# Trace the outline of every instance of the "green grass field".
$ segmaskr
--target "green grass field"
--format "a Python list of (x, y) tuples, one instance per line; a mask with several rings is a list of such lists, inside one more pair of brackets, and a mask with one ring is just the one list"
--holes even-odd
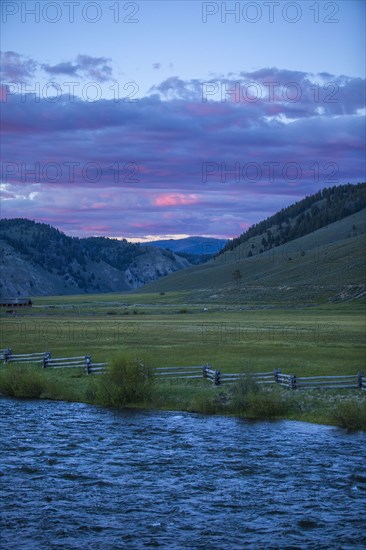
[[(78, 356), (90, 353), (94, 362), (111, 361), (122, 352), (134, 362), (137, 357), (150, 367), (202, 365), (208, 363), (223, 373), (238, 372), (262, 372), (280, 368), (283, 373), (302, 375), (328, 375), (355, 374), (365, 367), (365, 323), (364, 304), (357, 302), (301, 307), (268, 304), (260, 307), (216, 302), (210, 305), (194, 303), (186, 293), (175, 292), (163, 294), (109, 294), (93, 296), (43, 297), (35, 298), (33, 308), (19, 310), (16, 314), (1, 313), (1, 348), (10, 347), (14, 353), (51, 352), (53, 357)], [(356, 389), (334, 390), (315, 389), (294, 392), (278, 387), (246, 397), (229, 384), (217, 387), (204, 380), (155, 382), (148, 400), (128, 405), (200, 412), (234, 414), (259, 418), (286, 418), (341, 425), (347, 427), (366, 429), (365, 418), (366, 396)], [(88, 376), (80, 369), (43, 370), (40, 366), (22, 367), (12, 364), (0, 368), (0, 392), (23, 397), (45, 397), (110, 405), (110, 381), (108, 377)]]
[(54, 297), (34, 298), (34, 307), (18, 311), (16, 315), (1, 314), (1, 347), (11, 347), (14, 353), (51, 351), (53, 357), (91, 354), (94, 361), (108, 361), (119, 351), (131, 352), (153, 367), (209, 364), (223, 372), (259, 372), (281, 368), (283, 372), (306, 375), (321, 374), (351, 374), (363, 369), (365, 364), (365, 317), (363, 304), (354, 302), (300, 308), (265, 306), (249, 309), (244, 306), (216, 303), (205, 308), (202, 304), (188, 303), (184, 293), (175, 292), (164, 295), (154, 294), (111, 294), (92, 296)]

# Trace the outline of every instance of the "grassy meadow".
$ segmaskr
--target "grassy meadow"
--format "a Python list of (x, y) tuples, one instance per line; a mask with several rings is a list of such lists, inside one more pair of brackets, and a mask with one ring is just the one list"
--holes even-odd
[[(260, 372), (280, 369), (285, 373), (307, 376), (319, 374), (355, 374), (365, 366), (365, 324), (364, 305), (359, 302), (351, 302), (300, 307), (268, 304), (260, 307), (225, 303), (194, 303), (189, 294), (182, 292), (170, 292), (163, 294), (114, 294), (53, 297), (36, 297), (31, 308), (21, 309), (14, 314), (1, 313), (1, 348), (10, 347), (14, 353), (25, 353), (49, 351), (56, 357), (91, 354), (93, 362), (112, 361), (121, 352), (133, 360), (139, 358), (150, 367), (181, 366), (209, 364), (223, 373), (238, 372)], [(151, 405), (161, 408), (174, 408), (204, 412), (223, 412), (225, 400), (235, 401), (233, 396), (225, 396), (230, 386), (210, 387), (206, 381), (155, 383)], [(329, 412), (338, 396), (342, 400), (357, 394), (357, 401), (366, 399), (356, 390), (308, 390), (301, 392), (280, 391), (290, 408), (279, 407), (277, 416), (332, 422)], [(93, 386), (101, 383), (75, 369), (61, 369), (38, 374), (48, 377), (46, 396), (93, 402)], [(15, 369), (15, 364), (2, 368), (3, 372)], [(254, 404), (250, 415), (247, 410), (245, 415), (253, 416)], [(40, 367), (29, 367), (40, 371)]]

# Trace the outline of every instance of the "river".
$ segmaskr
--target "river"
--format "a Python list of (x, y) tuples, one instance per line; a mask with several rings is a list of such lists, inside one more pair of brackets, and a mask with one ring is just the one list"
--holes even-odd
[(172, 412), (113, 410), (76, 403), (1, 398), (1, 457), (0, 472), (2, 509), (1, 549), (80, 549), (97, 550), (154, 548), (175, 549), (331, 549), (366, 548), (365, 512), (366, 490), (366, 433), (351, 433), (339, 428), (292, 421), (255, 422), (225, 417)]

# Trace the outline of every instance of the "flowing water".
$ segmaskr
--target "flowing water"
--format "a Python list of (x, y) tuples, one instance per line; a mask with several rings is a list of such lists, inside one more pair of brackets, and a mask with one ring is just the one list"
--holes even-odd
[(142, 411), (115, 411), (77, 403), (4, 399), (0, 399), (2, 438), (0, 474), (2, 509), (1, 549), (116, 549), (120, 548), (209, 549), (330, 549), (366, 548), (365, 510), (366, 492), (366, 434), (349, 432), (337, 428), (290, 421), (268, 422), (252, 422), (231, 418), (184, 413)]

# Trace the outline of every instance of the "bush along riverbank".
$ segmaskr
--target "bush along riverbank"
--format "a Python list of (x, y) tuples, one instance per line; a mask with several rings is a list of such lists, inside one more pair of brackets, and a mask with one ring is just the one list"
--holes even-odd
[(264, 387), (259, 384), (249, 375), (232, 384), (228, 384), (223, 387), (212, 386), (198, 381), (157, 380), (153, 374), (153, 369), (142, 364), (136, 364), (136, 358), (120, 353), (111, 360), (107, 374), (87, 377), (83, 375), (45, 370), (35, 366), (24, 366), (10, 365), (2, 367), (0, 373), (0, 393), (5, 396), (24, 398), (44, 398), (69, 401), (78, 401), (103, 406), (117, 408), (133, 407), (166, 410), (177, 410), (207, 414), (225, 414), (255, 420), (264, 420), (287, 419), (334, 425), (356, 430), (366, 430), (366, 395), (357, 390), (315, 390), (291, 391), (277, 386)]

